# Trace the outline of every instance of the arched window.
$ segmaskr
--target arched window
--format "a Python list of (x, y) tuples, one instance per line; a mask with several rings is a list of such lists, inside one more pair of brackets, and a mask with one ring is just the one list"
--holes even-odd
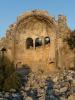
[(1, 53), (3, 57), (6, 51), (6, 48), (4, 47), (2, 48), (1, 48), (0, 52), (1, 50), (0, 55)]
[(33, 47), (33, 39), (31, 38), (27, 38), (26, 41), (26, 48), (29, 49), (29, 48)]
[(40, 38), (36, 38), (35, 41), (35, 47), (41, 46), (42, 44), (42, 39)]
[(50, 42), (50, 38), (49, 37), (45, 37), (44, 40), (44, 44), (49, 44)]
[(6, 48), (4, 47), (0, 50), (3, 52), (7, 51), (6, 50)]

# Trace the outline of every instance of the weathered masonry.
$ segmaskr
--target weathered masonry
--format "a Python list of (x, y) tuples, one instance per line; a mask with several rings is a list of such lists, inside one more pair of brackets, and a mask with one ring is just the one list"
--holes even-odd
[(5, 48), (6, 50), (6, 54), (10, 59), (10, 60), (14, 61), (17, 67), (19, 67), (24, 64), (27, 64), (33, 68), (35, 68), (42, 67), (43, 69), (50, 68), (57, 65), (57, 58), (58, 60), (58, 64), (59, 68), (61, 64), (61, 61), (59, 61), (62, 57), (61, 52), (63, 45), (63, 40), (62, 42), (63, 37), (65, 37), (69, 30), (69, 29), (66, 23), (66, 17), (61, 15), (58, 16), (58, 20), (51, 16), (49, 16), (47, 11), (35, 10), (31, 12), (28, 12), (22, 14), (22, 15), (18, 17), (16, 23), (15, 23), (11, 25), (10, 26), (6, 33), (6, 37), (0, 41), (0, 47), (1, 49)]

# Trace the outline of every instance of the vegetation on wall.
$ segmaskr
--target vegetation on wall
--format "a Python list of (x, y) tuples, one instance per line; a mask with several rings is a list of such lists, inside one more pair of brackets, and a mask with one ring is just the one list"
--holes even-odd
[(3, 91), (8, 90), (9, 90), (13, 88), (14, 89), (19, 89), (20, 85), (20, 75), (16, 73), (15, 66), (14, 68), (14, 63), (13, 62), (9, 62), (11, 61), (4, 55), (4, 51), (0, 51), (3, 53), (0, 55), (0, 89), (1, 91), (5, 90)]
[(70, 36), (67, 37), (66, 40), (70, 48), (74, 54), (74, 71), (75, 69), (75, 30), (71, 32), (70, 31)]

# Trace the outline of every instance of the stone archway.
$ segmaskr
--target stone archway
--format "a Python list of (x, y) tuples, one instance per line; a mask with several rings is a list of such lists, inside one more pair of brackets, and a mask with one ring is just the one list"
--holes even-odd
[(40, 38), (36, 38), (35, 41), (35, 47), (43, 46), (42, 45), (42, 39)]
[(44, 44), (50, 44), (50, 37), (48, 36), (44, 38)]
[[(33, 12), (27, 13), (22, 16), (18, 17), (17, 24), (16, 32), (16, 36), (15, 38), (19, 40), (19, 44), (16, 44), (16, 48), (15, 46), (17, 52), (16, 53), (16, 59), (21, 59), (21, 61), (26, 62), (29, 64), (34, 64), (32, 63), (33, 61), (38, 64), (41, 58), (42, 62), (46, 62), (47, 60), (47, 64), (49, 64), (48, 60), (49, 58), (52, 59), (55, 57), (55, 42), (54, 40), (56, 36), (56, 29), (57, 31), (56, 26), (57, 28), (55, 21), (54, 22), (53, 17), (49, 16), (48, 15), (48, 14), (41, 11), (37, 11)], [(51, 45), (47, 45), (48, 44), (53, 44)], [(26, 45), (26, 49), (24, 46)], [(46, 46), (42, 46), (42, 45), (46, 45)], [(43, 57), (44, 59), (44, 60), (42, 59)], [(34, 49), (37, 48), (36, 50)], [(32, 51), (31, 49), (32, 47)], [(26, 40), (26, 43), (25, 42)]]
[(26, 39), (26, 48), (28, 49), (32, 47), (33, 47), (33, 39), (29, 37), (29, 38)]

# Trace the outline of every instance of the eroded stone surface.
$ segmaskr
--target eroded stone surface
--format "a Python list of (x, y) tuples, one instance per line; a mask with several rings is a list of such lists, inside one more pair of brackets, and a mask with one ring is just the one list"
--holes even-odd
[[(9, 29), (7, 30), (5, 38), (2, 38), (0, 41), (0, 51), (2, 48), (6, 48), (5, 56), (6, 54), (11, 61), (13, 61), (14, 60), (16, 67), (21, 67), (21, 65), (28, 64), (34, 71), (40, 68), (45, 70), (43, 71), (50, 70), (56, 70), (62, 66), (62, 68), (67, 68), (67, 66), (74, 67), (72, 62), (73, 56), (72, 52), (70, 51), (66, 43), (63, 42), (63, 39), (67, 36), (70, 31), (70, 29), (69, 29), (66, 21), (66, 17), (61, 15), (59, 16), (57, 21), (54, 17), (48, 15), (47, 11), (37, 10), (36, 10), (29, 12), (25, 13), (18, 17), (16, 23), (13, 24), (9, 26)], [(37, 46), (38, 44), (36, 46), (36, 41), (38, 38), (42, 43), (42, 45)], [(30, 42), (26, 42), (28, 41), (29, 38), (30, 40)], [(57, 69), (56, 66), (56, 64), (57, 65)], [(56, 63), (57, 60), (57, 64)], [(31, 46), (28, 46), (29, 45)], [(72, 55), (69, 55), (70, 54)]]

